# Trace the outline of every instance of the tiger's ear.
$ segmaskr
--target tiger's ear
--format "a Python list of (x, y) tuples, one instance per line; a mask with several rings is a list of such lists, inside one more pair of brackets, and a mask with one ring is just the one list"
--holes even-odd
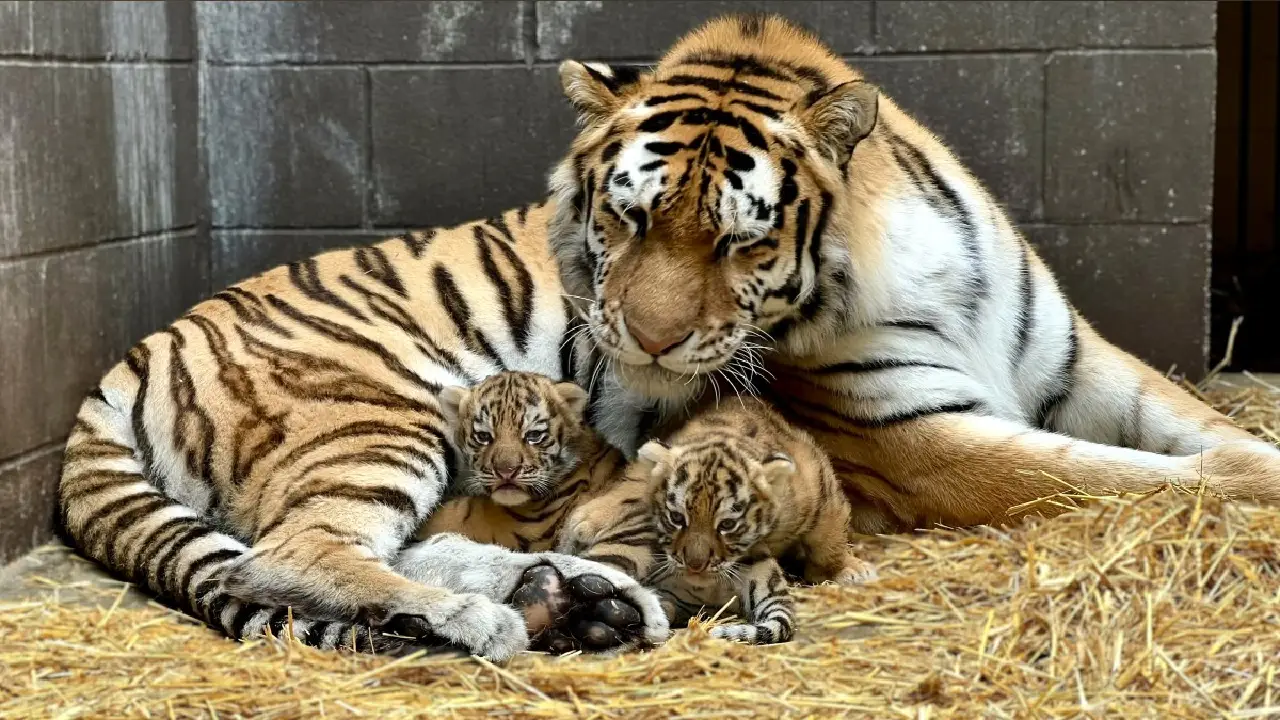
[(854, 80), (840, 85), (818, 99), (805, 110), (802, 116), (803, 123), (819, 144), (820, 149), (838, 165), (843, 168), (847, 163), (854, 149), (876, 126), (878, 117), (879, 88), (873, 84), (862, 80)]
[(651, 477), (657, 475), (661, 466), (670, 464), (673, 454), (672, 448), (658, 440), (650, 440), (640, 447), (637, 453), (638, 462), (644, 467), (645, 473)]
[(585, 390), (575, 383), (571, 382), (562, 382), (555, 384), (554, 389), (559, 398), (567, 405), (569, 409), (579, 420), (583, 419), (588, 400), (588, 395)]
[(772, 486), (787, 481), (794, 475), (796, 468), (794, 461), (788, 454), (781, 452), (773, 452), (765, 459), (762, 465), (765, 477)]
[(458, 386), (446, 386), (441, 391), (438, 397), (440, 408), (446, 420), (451, 428), (456, 427), (461, 413), (461, 407), (471, 393), (469, 388)]
[(640, 82), (642, 75), (638, 68), (631, 66), (612, 66), (600, 63), (584, 63), (572, 60), (564, 60), (559, 67), (559, 74), (564, 94), (578, 112), (581, 121), (586, 124), (594, 124), (608, 117), (621, 107), (623, 100)]

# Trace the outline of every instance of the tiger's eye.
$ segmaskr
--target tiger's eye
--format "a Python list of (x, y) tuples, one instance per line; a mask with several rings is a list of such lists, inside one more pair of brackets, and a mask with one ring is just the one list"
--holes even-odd
[(717, 528), (720, 533), (730, 533), (737, 529), (739, 525), (739, 521), (736, 519), (727, 519), (722, 521), (718, 524)]
[(473, 442), (481, 446), (485, 446), (491, 443), (493, 439), (491, 433), (481, 430), (474, 430), (472, 436)]
[(533, 430), (526, 433), (524, 437), (527, 444), (534, 445), (542, 444), (547, 438), (547, 432), (540, 430)]
[(674, 526), (678, 528), (684, 527), (686, 520), (683, 514), (675, 511), (668, 511), (668, 521)]

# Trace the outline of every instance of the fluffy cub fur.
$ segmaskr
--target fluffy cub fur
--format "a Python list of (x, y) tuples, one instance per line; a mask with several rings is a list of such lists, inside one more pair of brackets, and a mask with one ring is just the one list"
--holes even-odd
[(794, 635), (795, 611), (780, 562), (793, 561), (806, 582), (856, 584), (874, 577), (874, 567), (856, 557), (848, 547), (850, 510), (829, 461), (810, 436), (788, 424), (762, 400), (728, 400), (695, 416), (665, 442), (653, 440), (641, 447), (636, 467), (649, 478), (653, 518), (662, 557), (654, 582), (669, 604), (668, 615), (681, 623), (705, 608), (713, 611), (737, 598), (743, 623), (717, 626), (711, 631), (714, 636), (755, 643), (786, 642)]
[(565, 514), (584, 497), (600, 490), (615, 476), (623, 461), (620, 453), (607, 445), (583, 420), (586, 392), (573, 382), (557, 382), (537, 373), (509, 371), (496, 374), (473, 388), (447, 387), (441, 397), (454, 439), (463, 456), (456, 491), (465, 496), (445, 502), (419, 529), (419, 539), (452, 531), (478, 541), (524, 551), (551, 550)]

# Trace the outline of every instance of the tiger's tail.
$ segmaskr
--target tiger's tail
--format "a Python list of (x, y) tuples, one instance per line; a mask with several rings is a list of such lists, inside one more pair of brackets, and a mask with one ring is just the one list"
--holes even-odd
[(389, 652), (401, 646), (400, 642), (355, 623), (343, 621), (326, 622), (292, 616), (289, 608), (259, 604), (232, 597), (221, 589), (221, 582), (228, 569), (249, 549), (235, 538), (221, 532), (195, 510), (167, 493), (148, 478), (155, 476), (146, 465), (140, 401), (146, 389), (145, 351), (129, 355), (128, 365), (140, 382), (136, 394), (98, 387), (82, 404), (66, 446), (58, 493), (59, 521), (79, 552), (236, 640), (261, 636), (267, 628), (278, 638), (288, 633), (305, 644), (326, 649), (348, 647), (362, 651)]

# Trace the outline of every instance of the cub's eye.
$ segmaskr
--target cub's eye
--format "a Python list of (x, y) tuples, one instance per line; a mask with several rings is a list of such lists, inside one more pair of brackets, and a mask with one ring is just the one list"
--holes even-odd
[(533, 430), (526, 433), (524, 437), (526, 443), (532, 445), (541, 445), (547, 438), (547, 432), (540, 430)]
[(490, 432), (479, 430), (474, 430), (472, 434), (472, 440), (478, 445), (484, 446), (489, 444), (494, 440)]
[(675, 511), (668, 511), (668, 522), (675, 527), (680, 528), (684, 527), (686, 520), (683, 514)]
[(721, 533), (730, 533), (736, 530), (739, 526), (739, 521), (736, 519), (727, 519), (722, 521), (717, 525), (717, 530)]

